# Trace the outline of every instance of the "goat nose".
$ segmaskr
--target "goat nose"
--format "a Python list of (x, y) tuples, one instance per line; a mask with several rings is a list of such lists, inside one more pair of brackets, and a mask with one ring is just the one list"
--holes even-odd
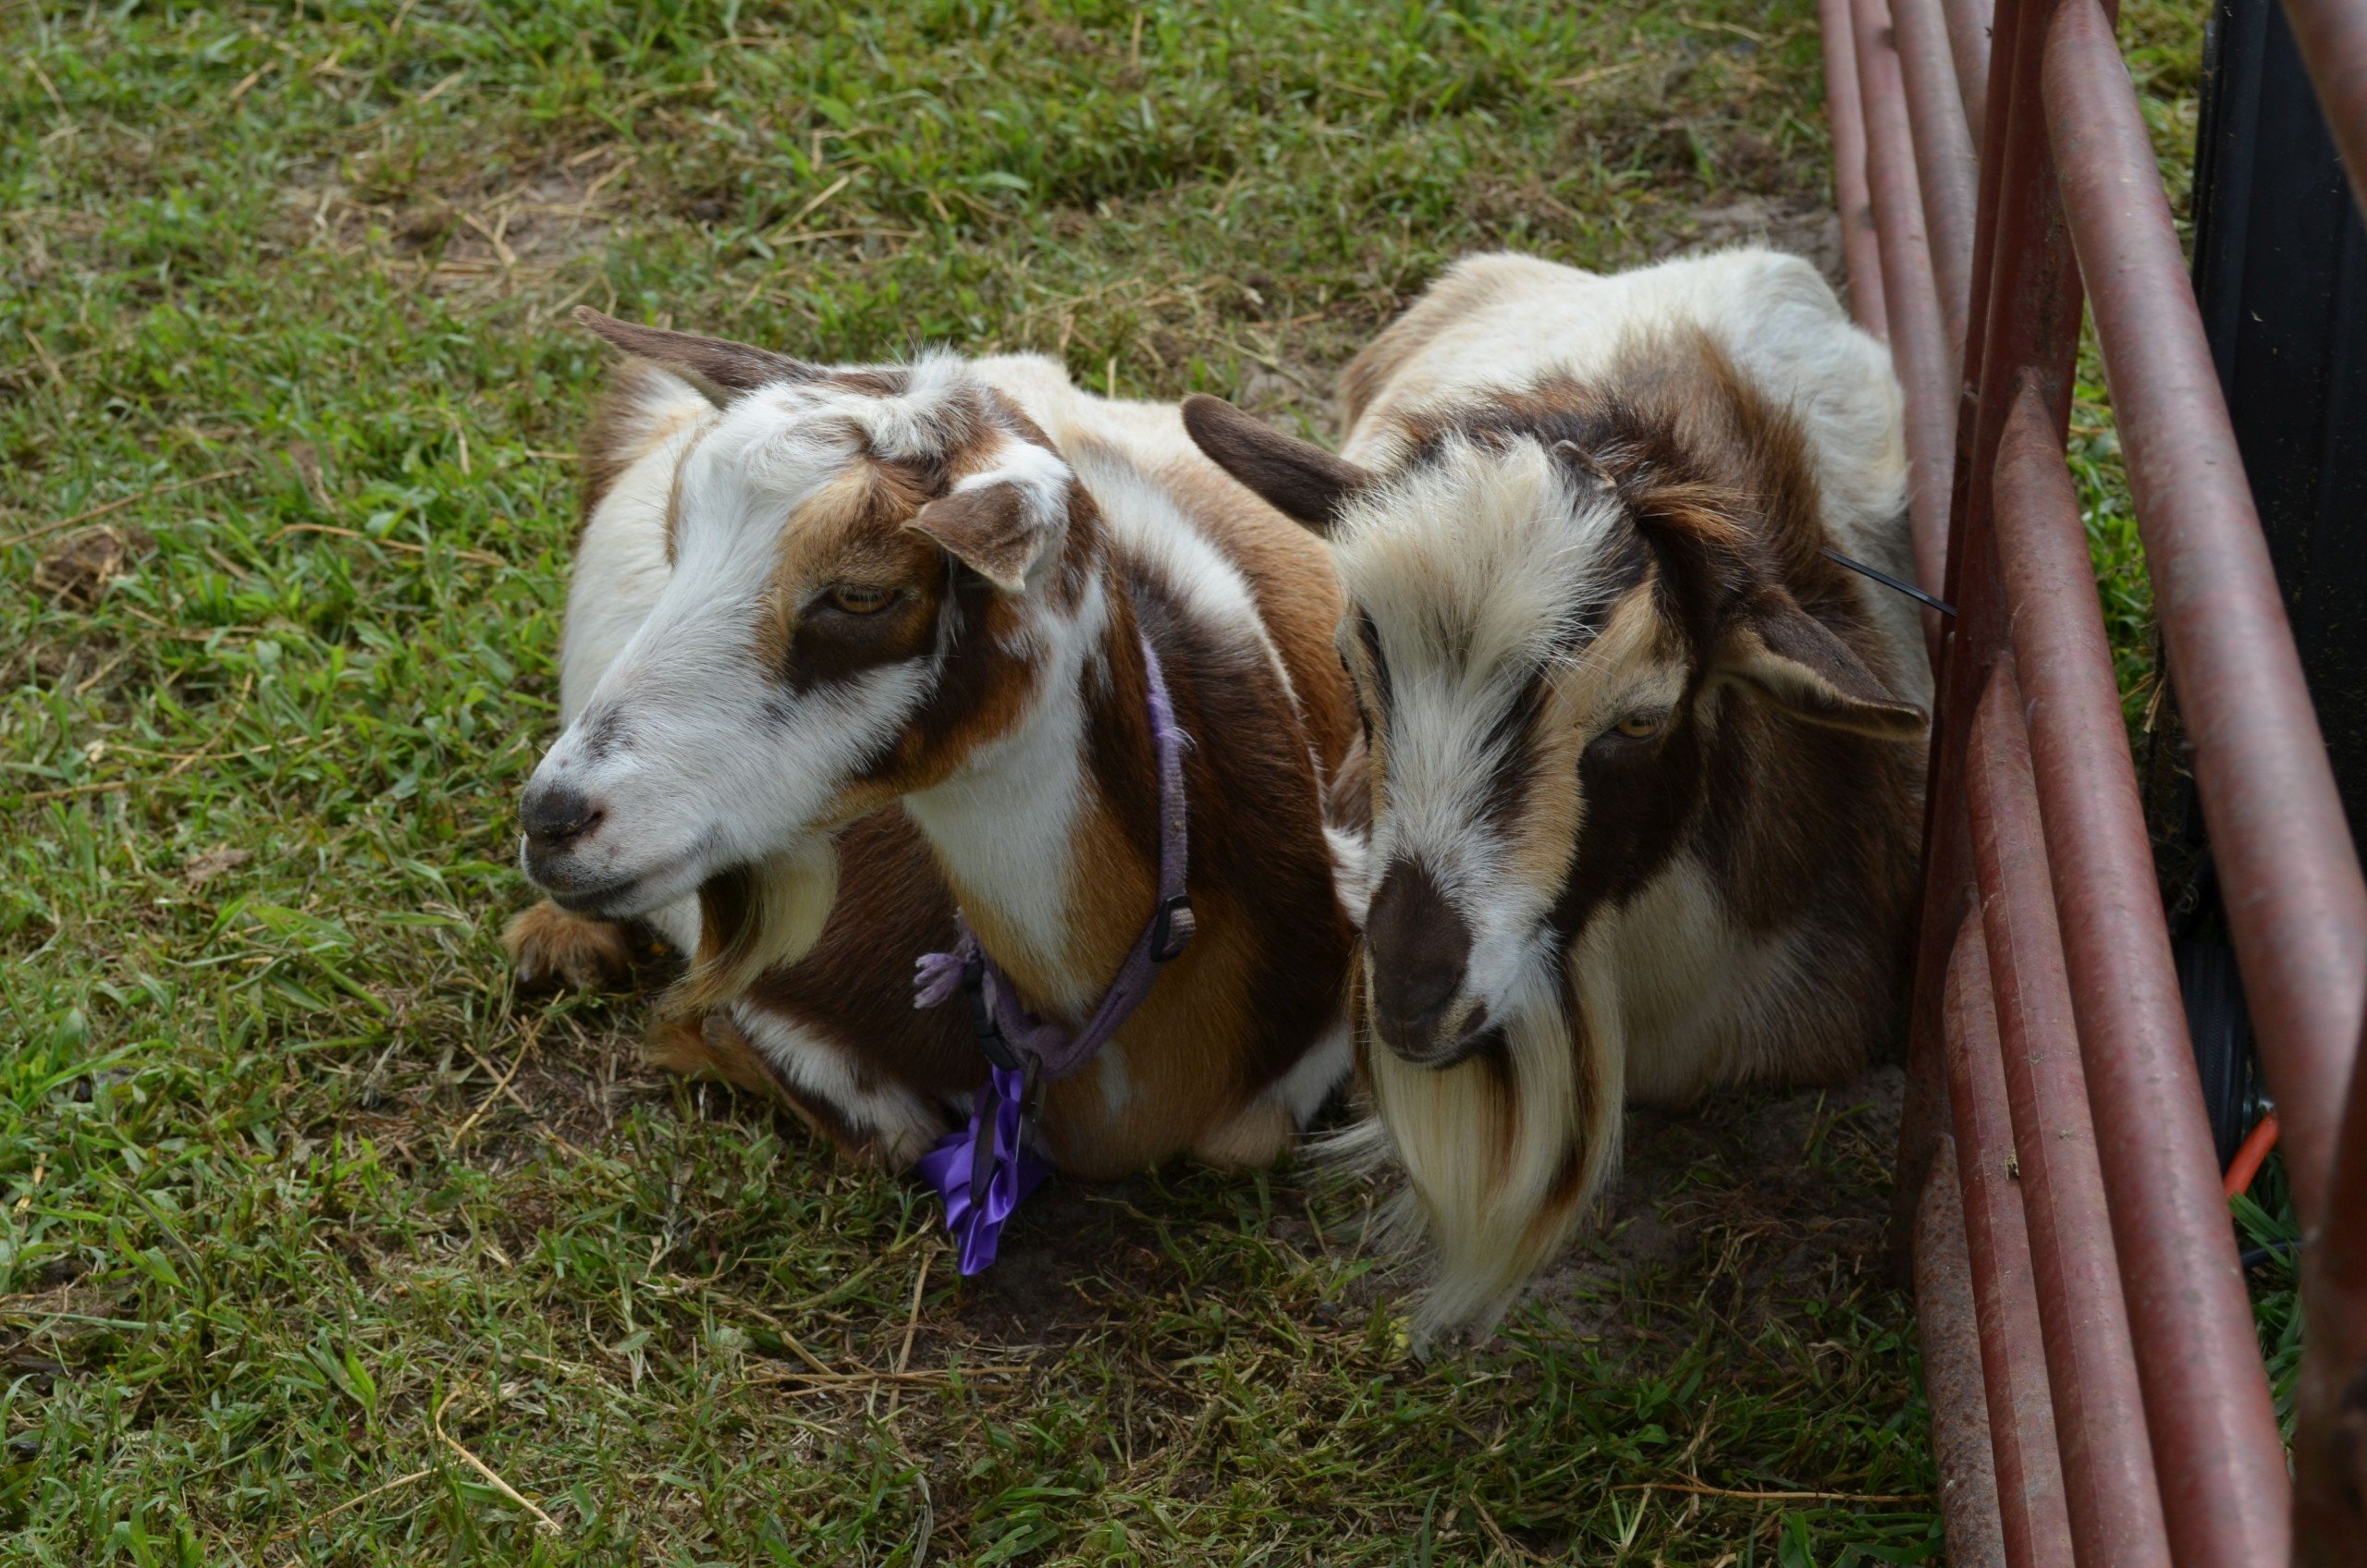
[(581, 790), (561, 783), (542, 783), (529, 787), (521, 802), (521, 818), (525, 836), (533, 848), (546, 851), (562, 848), (598, 826), (604, 814)]
[(1427, 868), (1417, 862), (1396, 862), (1388, 869), (1369, 905), (1366, 936), (1370, 949), (1373, 1014), (1385, 1041), (1403, 1056), (1424, 1057), (1442, 1043), (1436, 1038), (1447, 1010), (1464, 987), (1471, 946), (1471, 930)]
[(1375, 1003), (1379, 1010), (1401, 1025), (1417, 1029), (1434, 1025), (1446, 1006), (1461, 988), (1462, 969), (1418, 962), (1390, 962), (1383, 952), (1376, 949), (1374, 974)]

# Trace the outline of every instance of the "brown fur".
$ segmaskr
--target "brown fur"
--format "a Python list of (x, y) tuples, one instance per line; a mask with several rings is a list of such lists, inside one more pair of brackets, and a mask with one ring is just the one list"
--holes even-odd
[(1343, 605), (1328, 548), (1306, 530), (1275, 528), (1271, 508), (1225, 473), (1204, 462), (1162, 471), (1160, 478), (1220, 545), (1249, 583), (1297, 694), (1302, 719), (1315, 742), (1327, 776), (1334, 776), (1362, 740), (1354, 692), (1338, 658), (1335, 632)]
[(521, 985), (605, 988), (627, 978), (633, 969), (634, 945), (626, 928), (619, 924), (569, 913), (546, 899), (520, 912), (507, 924), (500, 938)]
[[(1361, 1059), (1444, 1264), (1424, 1328), (1489, 1317), (1571, 1231), (1613, 1160), (1626, 1096), (1682, 1100), (1723, 1084), (1825, 1082), (1848, 1072), (1900, 1023), (1920, 799), (1922, 715), (1893, 696), (1901, 674), (1858, 583), (1831, 559), (1815, 457), (1793, 411), (1772, 403), (1705, 333), (1658, 331), (1587, 383), (1553, 374), (1517, 389), (1442, 401), (1392, 385), (1466, 311), (1502, 307), (1504, 274), (1480, 269), (1453, 273), (1343, 375), (1356, 451), (1385, 454), (1384, 487), (1339, 496), (1340, 460), (1207, 420), (1233, 472), (1261, 489), (1279, 472), (1298, 508), (1341, 518), (1341, 545), (1365, 597), (1341, 640), (1366, 707), (1373, 811), (1387, 824), (1399, 699), (1371, 606), (1391, 618), (1388, 637), (1428, 641), (1433, 658), (1487, 657), (1462, 668), (1484, 699), (1493, 776), (1466, 809), (1486, 839), (1487, 888), (1445, 891), (1420, 857), (1457, 852), (1429, 839), (1376, 864), (1365, 988), (1376, 1042)], [(1406, 496), (1489, 492), (1423, 489), (1444, 464), (1501, 477), (1508, 496), (1578, 496), (1596, 544), (1566, 602), (1540, 595), (1530, 644), (1480, 618), (1508, 581), (1490, 577), (1556, 538), (1507, 498), (1476, 547), (1503, 550), (1462, 578), (1426, 548)], [(1473, 923), (1488, 899), (1543, 900), (1559, 964), (1525, 992), (1470, 989)], [(1564, 472), (1535, 492), (1538, 456)]]
[(623, 473), (695, 416), (679, 412), (653, 421), (644, 410), (654, 403), (653, 391), (660, 373), (637, 360), (620, 362), (606, 392), (596, 404), (593, 421), (583, 440), (578, 459), (582, 496), (582, 519), (586, 522)]
[[(1584, 836), (1560, 917), (1574, 934), (1588, 910), (1624, 894), (1688, 843), (1720, 871), (1719, 892), (1743, 928), (1760, 935), (1802, 925), (1819, 931), (1821, 961), (1846, 981), (1831, 989), (1842, 1005), (1808, 1011), (1791, 1045), (1769, 1044), (1742, 1075), (1821, 1078), (1846, 1070), (1890, 1029), (1896, 1013), (1920, 799), (1920, 749), (1813, 725), (1764, 702), (1723, 701), (1713, 732), (1702, 731), (1697, 686), (1654, 746), (1656, 767), (1625, 779), (1605, 766), (1578, 767), (1589, 814), (1622, 829)], [(1846, 572), (1819, 552), (1824, 534), (1806, 452), (1797, 428), (1736, 375), (1726, 358), (1699, 339), (1686, 352), (1662, 352), (1624, 384), (1637, 402), (1616, 435), (1611, 465), (1645, 529), (1671, 534), (1648, 592), (1665, 635), (1687, 639), (1698, 668), (1711, 666), (1766, 589), (1775, 589), (1848, 650), (1875, 683), (1852, 694), (1883, 704), (1895, 674)], [(1522, 424), (1548, 423), (1600, 403), (1579, 389), (1563, 386), (1505, 412)]]
[[(1003, 439), (1049, 440), (997, 393), (945, 421), (946, 449), (931, 459), (862, 462), (785, 524), (762, 658), (804, 689), (914, 655), (950, 623), (954, 648), (920, 711), (840, 795), (836, 901), (812, 950), (765, 972), (725, 1009), (662, 1024), (651, 1035), (650, 1060), (777, 1097), (849, 1154), (900, 1163), (918, 1150), (875, 1135), (860, 1109), (865, 1099), (926, 1106), (948, 1121), (985, 1075), (964, 1006), (912, 1007), (912, 961), (954, 944), (956, 898), (1031, 1010), (1077, 1023), (1044, 998), (1104, 987), (1151, 913), (1159, 839), (1157, 767), (1139, 635), (1156, 644), (1183, 729), (1196, 935), (1093, 1067), (1047, 1089), (1041, 1130), (1060, 1166), (1090, 1176), (1119, 1176), (1189, 1148), (1227, 1166), (1269, 1161), (1296, 1132), (1290, 1116), (1260, 1097), (1337, 1021), (1354, 933), (1338, 894), (1323, 827), (1327, 790), (1361, 815), (1360, 744), (1352, 692), (1331, 644), (1341, 600), (1323, 546), (1196, 458), (1156, 476), (1249, 582), (1283, 668), (1183, 612), (1156, 574), (1126, 557), (1084, 488), (1074, 491), (1061, 557), (1029, 576), (1040, 602), (1073, 610), (1098, 580), (1110, 612), (1089, 692), (1085, 802), (1073, 829), (1069, 937), (1058, 954), (1032, 954), (1001, 925), (994, 888), (956, 888), (897, 799), (941, 781), (1033, 707), (1043, 675), (1010, 598), (986, 578), (1012, 575), (1018, 544), (990, 493), (946, 491)], [(730, 873), (702, 888), (702, 970), (729, 971), (730, 952), (758, 939), (755, 888), (747, 873)], [(809, 1089), (759, 1041), (786, 1029), (843, 1072), (852, 1104)], [(586, 480), (605, 494), (633, 457), (594, 450), (604, 440), (652, 450), (643, 421), (605, 413), (586, 445)], [(892, 590), (891, 606), (860, 617), (832, 608), (828, 590), (842, 583)]]

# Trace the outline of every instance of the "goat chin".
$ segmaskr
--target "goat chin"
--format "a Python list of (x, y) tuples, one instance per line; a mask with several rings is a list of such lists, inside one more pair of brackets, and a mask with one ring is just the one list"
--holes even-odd
[(667, 997), (664, 1011), (676, 1016), (716, 1008), (743, 993), (765, 971), (803, 959), (819, 941), (836, 897), (839, 855), (833, 839), (817, 836), (750, 865), (721, 873), (700, 888), (699, 944), (690, 971)]
[[(1526, 1283), (1555, 1257), (1588, 1213), (1620, 1154), (1624, 1073), (1615, 1005), (1588, 1005), (1576, 1015), (1563, 996), (1545, 994), (1521, 998), (1506, 1023), (1504, 1052), (1494, 1060), (1471, 1060), (1442, 1070), (1411, 1066), (1382, 1048), (1367, 1052), (1376, 1116), (1332, 1138), (1329, 1154), (1368, 1170), (1395, 1166), (1408, 1180), (1383, 1212), (1381, 1235), (1385, 1244), (1425, 1255), (1427, 1280), (1410, 1327), (1414, 1350), (1423, 1355), (1451, 1335), (1482, 1339), (1494, 1329)], [(1558, 983), (1540, 981), (1539, 991), (1559, 991)]]

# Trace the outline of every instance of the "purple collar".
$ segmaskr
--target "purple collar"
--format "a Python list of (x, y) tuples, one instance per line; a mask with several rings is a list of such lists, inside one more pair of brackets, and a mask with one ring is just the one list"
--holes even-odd
[(914, 1006), (932, 1009), (966, 991), (978, 1044), (991, 1069), (978, 1091), (967, 1127), (947, 1134), (916, 1168), (946, 1201), (948, 1227), (959, 1240), (959, 1272), (974, 1276), (995, 1261), (1001, 1225), (1050, 1169), (1027, 1140), (1045, 1083), (1064, 1079), (1088, 1064), (1147, 997), (1160, 967), (1181, 955), (1194, 935), (1195, 920), (1186, 889), (1188, 847), (1180, 731), (1158, 656), (1146, 636), (1140, 643), (1147, 678), (1147, 704), (1159, 769), (1160, 842), (1156, 909), (1094, 1012), (1073, 1035), (1024, 1009), (1014, 988), (957, 912), (960, 937), (953, 950), (917, 958)]

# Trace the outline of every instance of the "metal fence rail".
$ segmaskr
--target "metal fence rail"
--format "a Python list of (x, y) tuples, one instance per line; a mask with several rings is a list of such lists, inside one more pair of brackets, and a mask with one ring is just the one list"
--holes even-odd
[[(1837, 177), (1854, 309), (1891, 343), (1907, 398), (1917, 560), (1927, 585), (1960, 608), (1951, 626), (1928, 620), (1939, 681), (1900, 1187), (1914, 1223), (1918, 1292), (1952, 1562), (2023, 1564), (2367, 1564), (2367, 1072), (2356, 1072), (2367, 992), (2367, 901), (2140, 110), (2100, 0), (1821, 0)], [(2306, 1350), (2289, 1481), (2203, 1108), (2065, 440), (2083, 311), (2093, 312), (2159, 619), (2302, 1225)], [(2367, 0), (2285, 0), (2362, 202), (2367, 202)]]

